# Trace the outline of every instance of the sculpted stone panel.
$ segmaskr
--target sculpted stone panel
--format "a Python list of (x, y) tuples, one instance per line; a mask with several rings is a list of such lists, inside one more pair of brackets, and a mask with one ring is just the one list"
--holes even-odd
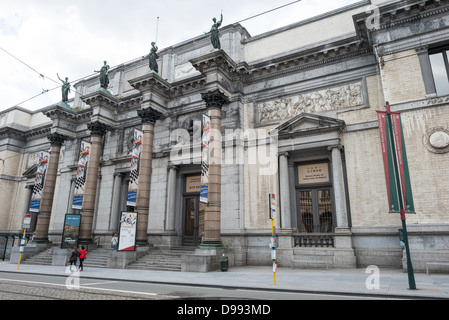
[(272, 101), (260, 103), (256, 106), (257, 116), (257, 123), (262, 123), (280, 120), (288, 119), (303, 113), (317, 113), (327, 111), (336, 110), (359, 106), (364, 104), (362, 85), (360, 82), (337, 87), (320, 90), (289, 97), (282, 98)]

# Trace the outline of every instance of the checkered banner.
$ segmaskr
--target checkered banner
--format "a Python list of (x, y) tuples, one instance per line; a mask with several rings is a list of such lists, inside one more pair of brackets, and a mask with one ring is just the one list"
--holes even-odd
[(201, 177), (200, 198), (200, 202), (204, 203), (208, 203), (208, 177), (210, 157), (210, 152), (209, 148), (210, 140), (210, 118), (207, 114), (203, 114), (202, 126), (203, 130), (202, 135), (202, 152), (201, 173)]
[(82, 205), (84, 193), (84, 188), (86, 180), (87, 175), (87, 171), (90, 154), (91, 148), (91, 143), (83, 141), (82, 140), (80, 148), (80, 152), (78, 164), (77, 173), (75, 184), (75, 189), (73, 201), (72, 206), (73, 209), (82, 209)]
[(39, 156), (38, 163), (37, 171), (35, 177), (35, 182), (29, 210), (31, 212), (39, 212), (40, 208), (45, 179), (46, 174), (48, 166), (49, 156), (50, 156), (48, 152), (41, 152)]
[(130, 206), (136, 206), (137, 191), (138, 185), (139, 173), (140, 163), (140, 159), (142, 147), (143, 136), (143, 132), (139, 130), (135, 129), (133, 139), (133, 145), (131, 162), (130, 179), (128, 188), (127, 205)]

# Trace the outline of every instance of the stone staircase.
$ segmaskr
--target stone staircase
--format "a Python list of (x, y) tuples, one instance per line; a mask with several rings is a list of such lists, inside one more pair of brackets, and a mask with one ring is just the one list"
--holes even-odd
[[(90, 249), (88, 252), (87, 257), (83, 264), (85, 267), (106, 268), (108, 263), (108, 259), (110, 254), (113, 250), (110, 248), (98, 248), (94, 249)], [(53, 261), (53, 253), (54, 247), (50, 247), (22, 261), (23, 264), (44, 265), (51, 266)], [(79, 265), (79, 261), (77, 261), (77, 265)]]
[[(111, 254), (112, 250), (111, 248), (98, 248), (94, 249), (90, 249), (87, 254), (86, 258), (83, 263), (83, 266), (86, 268), (92, 267), (97, 268), (107, 268), (109, 256)], [(79, 265), (79, 261), (78, 260), (77, 265)]]
[(52, 265), (53, 257), (53, 251), (54, 247), (50, 247), (20, 262), (23, 264), (42, 265), (46, 265), (50, 266)]
[(182, 259), (183, 255), (193, 253), (195, 249), (194, 247), (176, 247), (168, 250), (155, 249), (151, 250), (144, 256), (132, 263), (127, 266), (127, 269), (144, 270), (174, 271), (181, 272)]
[[(181, 271), (182, 259), (183, 255), (193, 253), (195, 249), (194, 247), (173, 247), (175, 248), (162, 250), (156, 248), (150, 250), (147, 254), (127, 266), (127, 269), (142, 270)], [(87, 256), (83, 264), (84, 268), (107, 268), (108, 263), (108, 259), (112, 251), (112, 248), (98, 248), (94, 249), (89, 249)], [(41, 251), (37, 254), (22, 261), (23, 264), (45, 265), (52, 266), (54, 246)], [(79, 260), (76, 264), (79, 265)]]

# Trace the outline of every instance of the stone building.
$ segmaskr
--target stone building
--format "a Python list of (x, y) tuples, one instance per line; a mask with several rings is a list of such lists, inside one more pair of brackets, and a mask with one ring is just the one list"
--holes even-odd
[[(424, 270), (426, 262), (449, 261), (448, 189), (447, 169), (449, 161), (449, 66), (447, 54), (449, 47), (449, 0), (378, 1), (365, 0), (325, 14), (253, 37), (239, 24), (224, 26), (220, 31), (221, 50), (214, 50), (208, 36), (202, 35), (159, 51), (159, 73), (151, 72), (145, 58), (110, 69), (108, 90), (99, 90), (99, 77), (91, 77), (75, 84), (76, 96), (70, 102), (71, 110), (55, 104), (33, 112), (17, 107), (0, 113), (0, 180), (1, 187), (0, 230), (1, 235), (22, 233), (23, 216), (28, 213), (39, 153), (45, 150), (51, 154), (39, 214), (33, 214), (33, 223), (28, 232), (35, 238), (31, 243), (60, 244), (65, 213), (81, 213), (80, 241), (106, 243), (119, 228), (120, 212), (133, 210), (138, 213), (137, 240), (139, 247), (169, 248), (183, 246), (197, 246), (195, 253), (185, 258), (186, 271), (197, 263), (206, 263), (225, 246), (231, 265), (271, 265), (269, 244), (271, 233), (268, 193), (277, 194), (275, 225), (278, 238), (277, 261), (282, 266), (290, 266), (293, 260), (299, 260), (298, 266), (315, 266), (310, 261), (326, 261), (334, 268), (349, 268), (369, 266), (403, 267), (403, 253), (398, 234), (401, 223), (399, 215), (389, 213), (386, 186), (376, 111), (383, 111), (387, 100), (393, 110), (401, 113), (416, 214), (406, 216), (414, 270)], [(200, 203), (201, 165), (201, 124), (203, 114), (211, 115), (211, 129), (215, 130), (209, 170), (209, 204)], [(134, 129), (144, 132), (136, 207), (127, 206), (127, 199)], [(82, 209), (72, 209), (80, 146), (84, 140), (92, 144)]]

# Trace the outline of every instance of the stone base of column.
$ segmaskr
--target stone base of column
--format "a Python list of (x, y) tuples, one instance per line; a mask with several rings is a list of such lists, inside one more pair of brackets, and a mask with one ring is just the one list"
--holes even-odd
[(334, 268), (356, 268), (357, 264), (355, 251), (352, 244), (352, 235), (350, 227), (335, 227), (335, 247), (336, 249), (334, 253)]
[(220, 258), (223, 254), (227, 255), (227, 247), (223, 246), (221, 241), (203, 241), (203, 243), (196, 249), (194, 254), (183, 255), (183, 258), (181, 270), (183, 272), (198, 272), (203, 273), (216, 271), (220, 270)]

